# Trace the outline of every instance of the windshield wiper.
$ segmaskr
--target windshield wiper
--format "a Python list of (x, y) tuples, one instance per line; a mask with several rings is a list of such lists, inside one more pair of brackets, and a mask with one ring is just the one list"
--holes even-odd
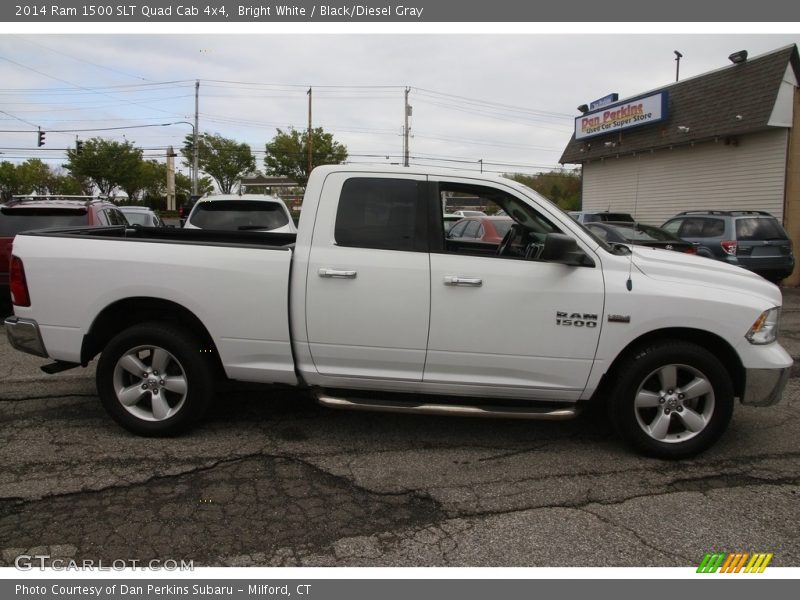
[(237, 227), (237, 229), (241, 231), (251, 230), (268, 229), (266, 230), (271, 229), (270, 226), (266, 225), (242, 225)]

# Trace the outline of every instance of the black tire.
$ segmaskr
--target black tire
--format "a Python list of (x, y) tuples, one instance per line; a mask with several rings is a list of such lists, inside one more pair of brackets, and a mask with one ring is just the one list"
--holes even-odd
[[(166, 323), (148, 322), (128, 328), (114, 337), (104, 348), (97, 365), (96, 380), (99, 397), (105, 409), (114, 420), (129, 431), (144, 436), (170, 436), (184, 431), (204, 415), (214, 396), (214, 370), (208, 359), (203, 356), (202, 345), (183, 329)], [(145, 368), (142, 373), (133, 373), (137, 364)], [(159, 365), (165, 365), (160, 373), (157, 372)]]
[(632, 352), (617, 369), (617, 380), (611, 391), (608, 401), (609, 416), (618, 433), (636, 449), (650, 456), (667, 459), (678, 459), (690, 457), (704, 451), (717, 441), (727, 428), (733, 413), (734, 393), (730, 374), (716, 357), (704, 348), (691, 343), (676, 341), (660, 341)]

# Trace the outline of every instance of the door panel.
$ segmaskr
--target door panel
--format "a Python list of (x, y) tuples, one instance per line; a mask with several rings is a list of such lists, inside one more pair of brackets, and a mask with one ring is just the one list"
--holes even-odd
[[(428, 254), (420, 249), (419, 238), (427, 245), (427, 233), (420, 179), (414, 177), (382, 176), (384, 183), (376, 182), (374, 175), (361, 185), (348, 180), (358, 179), (358, 173), (332, 174), (326, 179), (316, 221), (319, 225), (315, 230), (310, 254), (306, 294), (306, 314), (309, 348), (317, 371), (324, 375), (421, 381), (426, 352), (430, 304), (430, 270)], [(342, 197), (352, 204), (339, 210), (338, 203)], [(387, 247), (393, 245), (404, 247), (400, 250)]]
[[(542, 262), (486, 257), (433, 254), (431, 258), (431, 322), (428, 353), (424, 377), (425, 382), (460, 383), (481, 387), (494, 385), (533, 388), (535, 397), (570, 398), (579, 396), (588, 378), (599, 338), (604, 299), (602, 274), (599, 268), (578, 267)], [(480, 285), (451, 285), (447, 279), (453, 277), (471, 281), (480, 280)]]

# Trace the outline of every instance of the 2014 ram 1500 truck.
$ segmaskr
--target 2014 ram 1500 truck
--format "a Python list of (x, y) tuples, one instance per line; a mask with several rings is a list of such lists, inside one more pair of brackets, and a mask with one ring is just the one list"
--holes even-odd
[[(530, 188), (506, 179), (416, 168), (325, 166), (312, 171), (297, 234), (225, 232), (114, 227), (25, 233), (15, 238), (10, 280), (16, 315), (5, 320), (8, 335), (15, 348), (55, 360), (48, 371), (86, 364), (99, 354), (96, 388), (109, 415), (129, 430), (144, 435), (170, 434), (185, 428), (206, 411), (217, 378), (301, 386), (331, 407), (563, 420), (577, 414), (583, 403), (605, 401), (616, 428), (629, 443), (651, 455), (674, 458), (693, 455), (717, 441), (729, 422), (737, 397), (744, 404), (769, 405), (779, 401), (793, 361), (776, 340), (782, 297), (777, 287), (748, 271), (706, 259), (650, 248), (606, 244)], [(442, 208), (447, 205), (482, 206), (489, 213), (503, 212), (515, 221), (500, 245), (470, 241), (468, 231), (455, 238), (444, 233)]]

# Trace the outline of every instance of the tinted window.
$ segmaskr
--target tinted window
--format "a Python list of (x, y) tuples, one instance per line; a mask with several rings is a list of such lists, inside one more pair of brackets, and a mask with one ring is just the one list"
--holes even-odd
[(478, 238), (478, 231), (480, 227), (480, 223), (477, 221), (470, 221), (467, 226), (464, 232), (463, 237), (472, 238)]
[(498, 236), (503, 237), (507, 234), (513, 224), (513, 220), (498, 220), (492, 222), (493, 225)]
[(104, 211), (106, 218), (111, 225), (128, 225), (128, 221), (122, 212), (116, 209), (108, 209)]
[(706, 238), (723, 237), (725, 226), (724, 220), (713, 218), (701, 218), (689, 217), (684, 220), (679, 233), (679, 237), (684, 238)]
[(0, 237), (12, 237), (22, 231), (59, 227), (87, 226), (86, 210), (60, 210), (6, 209), (0, 215)]
[(342, 246), (399, 250), (418, 250), (427, 249), (424, 205), (419, 201), (418, 182), (403, 179), (352, 178), (347, 180), (343, 186), (338, 206), (334, 233), (337, 244)]
[(258, 230), (269, 231), (289, 224), (289, 218), (281, 204), (275, 202), (255, 200), (219, 200), (201, 202), (197, 204), (190, 218), (190, 224), (202, 229), (231, 230)]
[(125, 211), (124, 214), (129, 224), (133, 225), (150, 226), (152, 225), (150, 218), (148, 213), (144, 212), (133, 212)]
[(662, 229), (671, 233), (677, 235), (679, 229), (682, 223), (682, 220), (673, 220), (663, 225)]
[(450, 236), (454, 238), (458, 237), (462, 237), (464, 231), (468, 223), (467, 221), (463, 221), (458, 223), (451, 229)]
[(785, 232), (776, 219), (765, 217), (756, 217), (754, 218), (740, 218), (736, 220), (736, 236), (738, 241), (763, 240), (780, 240), (787, 239)]

